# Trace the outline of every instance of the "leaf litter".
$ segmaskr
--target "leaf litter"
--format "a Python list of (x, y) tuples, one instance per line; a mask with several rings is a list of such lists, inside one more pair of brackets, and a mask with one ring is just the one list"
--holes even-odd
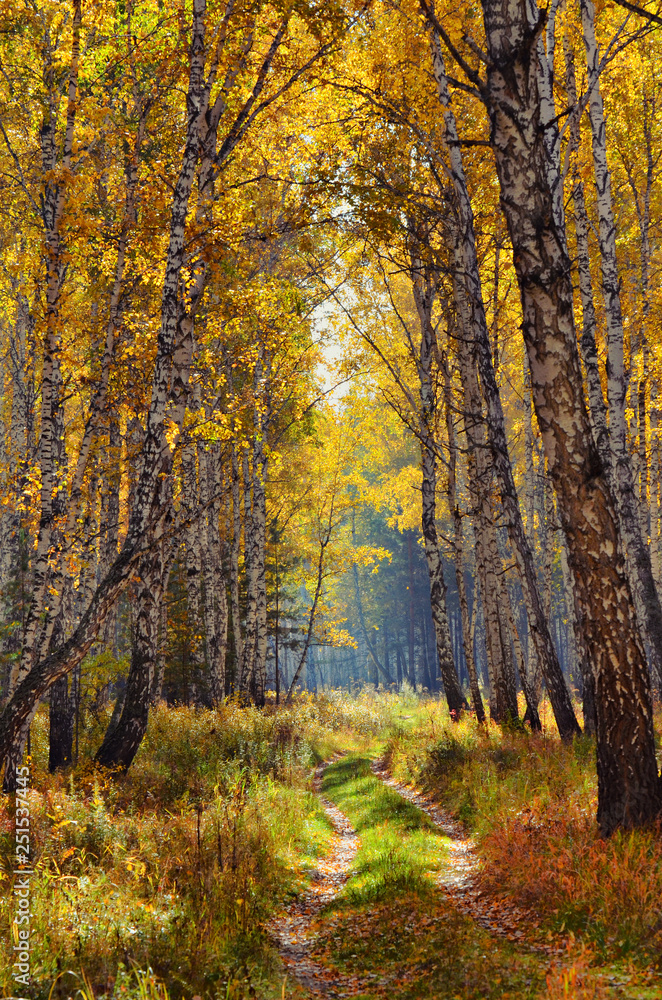
[(511, 902), (488, 894), (482, 888), (480, 879), (482, 863), (472, 838), (467, 837), (461, 825), (431, 797), (392, 778), (383, 759), (372, 761), (371, 770), (381, 781), (426, 814), (448, 838), (449, 861), (447, 867), (435, 875), (435, 882), (452, 900), (459, 910), (489, 931), (512, 942), (525, 945), (552, 957), (565, 955), (570, 939), (558, 937), (552, 940), (542, 940), (539, 935), (540, 921), (535, 913)]

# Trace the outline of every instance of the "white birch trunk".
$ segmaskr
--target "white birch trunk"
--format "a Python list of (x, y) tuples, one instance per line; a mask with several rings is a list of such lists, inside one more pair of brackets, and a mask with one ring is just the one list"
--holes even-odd
[(448, 483), (448, 496), (449, 510), (453, 519), (454, 531), (454, 555), (456, 582), (460, 607), (462, 636), (463, 645), (469, 678), (473, 709), (479, 723), (484, 723), (486, 719), (480, 688), (474, 653), (474, 637), (476, 601), (475, 597), (471, 616), (469, 610), (466, 583), (464, 575), (464, 553), (462, 515), (460, 511), (456, 491), (457, 449), (455, 429), (453, 418), (451, 383), (448, 365), (444, 364), (445, 412), (449, 454)]
[(434, 425), (436, 406), (432, 376), (432, 363), (436, 340), (432, 322), (432, 310), (434, 291), (430, 275), (425, 275), (423, 265), (414, 248), (411, 258), (414, 296), (420, 327), (420, 350), (417, 362), (420, 402), (419, 417), (419, 441), (421, 453), (422, 481), (422, 530), (430, 587), (431, 609), (435, 632), (436, 650), (450, 715), (457, 722), (466, 704), (459, 681), (453, 655), (446, 602), (447, 595), (436, 523), (436, 491), (437, 479)]
[(269, 357), (261, 346), (254, 378), (254, 421), (255, 433), (252, 459), (253, 495), (253, 512), (255, 592), (255, 612), (256, 618), (255, 633), (254, 688), (255, 701), (259, 706), (264, 704), (266, 685), (267, 651), (268, 638), (267, 633), (266, 547), (266, 486), (268, 466), (267, 437), (271, 415), (270, 393), (271, 366)]
[[(0, 549), (0, 619), (8, 623), (19, 621), (23, 618), (23, 607), (29, 587), (22, 568), (23, 550), (31, 551), (30, 540), (26, 537), (21, 545), (21, 526), (26, 534), (29, 526), (22, 521), (20, 511), (28, 506), (26, 490), (28, 484), (27, 473), (31, 465), (34, 427), (34, 365), (35, 361), (34, 322), (27, 300), (15, 289), (15, 317), (13, 325), (7, 332), (7, 342), (5, 358), (3, 400), (11, 399), (3, 440), (4, 459), (1, 468), (5, 470), (5, 494), (12, 499), (2, 505)], [(22, 637), (16, 628), (5, 640), (5, 651), (14, 654), (20, 651)], [(4, 703), (11, 668), (8, 663), (6, 681), (3, 677), (2, 698)], [(15, 587), (15, 596), (11, 597), (12, 583)]]
[[(546, 153), (546, 171), (552, 199), (552, 209), (556, 226), (560, 232), (564, 232), (565, 226), (563, 180), (560, 167), (561, 161), (561, 141), (554, 95), (554, 62), (556, 38), (556, 16), (562, 0), (551, 0), (547, 12), (545, 33), (538, 33), (537, 50), (537, 68), (540, 105), (540, 116)], [(538, 16), (535, 0), (530, 6), (534, 17)]]
[[(622, 157), (624, 167), (632, 194), (639, 228), (640, 246), (640, 270), (641, 324), (632, 347), (632, 352), (639, 354), (641, 366), (637, 387), (638, 437), (638, 467), (641, 533), (646, 543), (651, 535), (651, 509), (649, 497), (654, 483), (649, 478), (649, 462), (648, 395), (650, 387), (651, 425), (652, 429), (652, 410), (656, 396), (649, 385), (650, 369), (649, 329), (651, 292), (650, 287), (652, 252), (650, 235), (651, 223), (651, 205), (656, 165), (653, 146), (653, 126), (659, 112), (654, 99), (650, 94), (648, 83), (644, 81), (642, 99), (642, 127), (644, 138), (645, 162), (645, 182), (642, 191), (636, 181), (637, 169), (627, 157)], [(651, 540), (651, 561), (655, 562), (656, 558)], [(638, 166), (643, 158), (639, 154), (634, 161)], [(653, 564), (653, 576), (657, 583), (656, 569)]]
[[(183, 261), (186, 218), (199, 150), (200, 121), (205, 109), (204, 70), (204, 0), (194, 0), (194, 6), (189, 83), (187, 138), (178, 180), (173, 194), (170, 234), (163, 288), (161, 327), (152, 383), (152, 393), (142, 454), (141, 471), (136, 487), (128, 533), (121, 552), (108, 574), (99, 586), (78, 627), (65, 643), (40, 663), (35, 665), (18, 685), (15, 693), (3, 714), (0, 726), (0, 752), (5, 753), (30, 714), (40, 696), (54, 680), (75, 668), (93, 643), (106, 616), (124, 587), (143, 550), (148, 546), (153, 529), (155, 506), (162, 497), (161, 485), (163, 473), (169, 471), (172, 456), (163, 430), (170, 397), (170, 385), (179, 315), (179, 276)], [(67, 136), (74, 131), (75, 81), (70, 85), (71, 129), (67, 128)], [(52, 467), (50, 442), (46, 440), (44, 447), (46, 465)], [(57, 290), (49, 274), (47, 296), (50, 302)], [(53, 363), (47, 358), (47, 375)]]
[(624, 361), (624, 339), (616, 245), (616, 232), (611, 193), (611, 175), (607, 161), (606, 129), (600, 85), (600, 57), (595, 35), (595, 13), (592, 0), (581, 0), (582, 27), (587, 60), (590, 94), (588, 108), (592, 134), (602, 272), (602, 283), (607, 332), (608, 360), (607, 364), (609, 415), (609, 434), (612, 458), (612, 480), (627, 557), (634, 599), (640, 627), (647, 642), (650, 667), (658, 685), (662, 684), (662, 608), (653, 577), (650, 554), (641, 533), (640, 512), (635, 490), (628, 443), (625, 409), (627, 383)]
[(590, 265), (589, 238), (590, 224), (586, 208), (584, 188), (579, 169), (577, 156), (580, 146), (580, 125), (573, 51), (567, 34), (564, 38), (564, 48), (566, 72), (566, 90), (569, 106), (574, 109), (571, 113), (569, 136), (569, 152), (573, 154), (572, 167), (572, 199), (577, 248), (577, 263), (583, 326), (580, 344), (586, 375), (587, 390), (592, 428), (597, 449), (606, 470), (611, 471), (611, 456), (606, 404), (603, 393), (598, 362), (596, 335), (597, 322)]
[[(473, 350), (480, 373), (482, 394), (485, 399), (492, 454), (510, 539), (515, 557), (530, 626), (536, 647), (536, 657), (544, 675), (559, 731), (563, 739), (569, 739), (579, 731), (571, 701), (540, 601), (532, 552), (524, 529), (508, 451), (504, 417), (492, 362), (475, 241), (473, 213), (466, 183), (457, 126), (451, 104), (439, 34), (432, 31), (432, 57), (438, 96), (443, 111), (454, 196), (454, 208), (457, 218), (452, 235), (452, 249), (454, 260), (453, 288), (461, 327), (460, 347)], [(547, 156), (546, 171), (551, 170)]]
[(227, 642), (227, 603), (222, 566), (221, 542), (219, 525), (220, 513), (220, 491), (222, 487), (217, 441), (205, 448), (199, 447), (198, 452), (200, 483), (200, 498), (204, 511), (202, 556), (203, 560), (205, 633), (212, 702), (216, 706), (222, 702), (225, 695), (225, 661)]
[(241, 544), (241, 507), (239, 469), (237, 457), (237, 446), (233, 440), (231, 447), (232, 507), (232, 537), (230, 551), (230, 588), (232, 623), (235, 657), (235, 689), (241, 691), (241, 671), (243, 663), (243, 633), (240, 609), (239, 592), (239, 559)]
[(527, 717), (533, 731), (539, 732), (542, 728), (537, 708), (537, 703), (531, 687), (525, 656), (514, 615), (510, 596), (503, 571), (497, 577), (500, 614), (502, 625), (507, 625), (507, 634), (502, 636), (502, 642), (510, 640), (513, 646), (515, 662), (527, 707)]
[[(41, 395), (39, 465), (41, 479), (39, 528), (32, 566), (32, 598), (24, 630), (21, 656), (12, 669), (9, 682), (9, 698), (30, 670), (47, 594), (51, 556), (51, 541), (54, 524), (53, 500), (58, 484), (56, 478), (56, 427), (60, 391), (59, 352), (61, 333), (59, 318), (59, 304), (65, 270), (63, 260), (64, 248), (61, 231), (67, 190), (62, 182), (46, 179), (60, 171), (65, 175), (70, 170), (75, 128), (80, 50), (81, 9), (80, 0), (75, 0), (71, 53), (68, 78), (67, 107), (64, 144), (61, 162), (58, 162), (57, 139), (57, 101), (55, 92), (50, 94), (40, 131), (42, 172), (46, 180), (43, 201), (46, 313), (41, 378)], [(6, 769), (5, 784), (11, 779)]]
[[(4, 755), (40, 695), (54, 680), (75, 668), (92, 644), (104, 620), (166, 515), (167, 501), (161, 484), (171, 474), (174, 451), (166, 434), (166, 419), (175, 435), (181, 430), (185, 414), (194, 317), (208, 274), (203, 253), (192, 261), (186, 230), (193, 184), (200, 163), (199, 207), (209, 201), (214, 176), (243, 139), (253, 120), (299, 79), (303, 71), (328, 52), (328, 43), (318, 47), (306, 63), (293, 69), (284, 86), (265, 98), (262, 94), (273, 63), (288, 33), (289, 14), (282, 18), (270, 40), (248, 94), (231, 117), (222, 142), (217, 146), (217, 133), (221, 117), (231, 104), (229, 93), (239, 87), (240, 74), (254, 36), (249, 29), (247, 44), (227, 73), (211, 110), (209, 100), (234, 8), (228, 5), (212, 45), (206, 44), (206, 0), (193, 0), (189, 50), (186, 135), (178, 178), (172, 193), (170, 226), (161, 302), (161, 319), (141, 464), (128, 530), (117, 559), (99, 586), (75, 633), (43, 662), (36, 664), (22, 682), (0, 718), (0, 756)], [(182, 282), (182, 269), (187, 259), (191, 266), (187, 281)], [(205, 78), (206, 56), (210, 56), (209, 80)]]
[(487, 80), (482, 86), (490, 117), (490, 135), (522, 300), (523, 316), (522, 331), (530, 363), (534, 403), (568, 545), (571, 570), (575, 578), (596, 684), (598, 771), (598, 822), (603, 834), (647, 822), (660, 811), (661, 799), (655, 755), (649, 680), (630, 589), (620, 548), (616, 511), (594, 442), (585, 404), (572, 308), (573, 292), (565, 238), (555, 224), (545, 162), (536, 75), (532, 70), (536, 24), (520, 0), (482, 0), (486, 34)]
[(654, 383), (651, 387), (650, 428), (650, 475), (651, 479), (650, 494), (650, 516), (651, 560), (653, 573), (658, 589), (662, 588), (662, 550), (661, 515), (660, 494), (662, 471), (660, 460), (660, 452), (662, 444), (662, 439), (660, 433), (660, 416), (657, 387)]
[(242, 448), (242, 467), (244, 522), (244, 560), (246, 584), (246, 606), (242, 661), (238, 684), (239, 690), (245, 696), (251, 691), (255, 681), (254, 675), (257, 629), (257, 567), (259, 556), (259, 541), (254, 525), (253, 504), (251, 487), (252, 481), (247, 448)]
[(167, 591), (167, 578), (166, 585), (160, 601), (155, 671), (151, 695), (151, 704), (154, 706), (158, 705), (162, 698), (167, 660), (167, 644), (168, 632), (167, 628), (168, 620), (166, 595)]
[(187, 626), (189, 645), (189, 701), (196, 706), (202, 705), (202, 688), (204, 673), (204, 642), (201, 615), (201, 586), (202, 564), (201, 533), (203, 516), (200, 511), (200, 499), (196, 463), (196, 451), (194, 443), (187, 443), (182, 452), (182, 497), (186, 523), (184, 536), (187, 606)]

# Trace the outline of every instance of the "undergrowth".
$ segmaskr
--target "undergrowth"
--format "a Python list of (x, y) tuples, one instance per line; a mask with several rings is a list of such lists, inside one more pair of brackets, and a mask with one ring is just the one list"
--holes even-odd
[[(35, 873), (31, 879), (31, 1000), (67, 998), (145, 1000), (199, 996), (205, 999), (281, 996), (275, 977), (278, 963), (266, 937), (266, 924), (280, 906), (306, 884), (307, 872), (327, 849), (331, 828), (308, 784), (313, 765), (342, 746), (360, 745), (388, 724), (391, 698), (366, 695), (355, 698), (333, 693), (315, 699), (305, 696), (278, 710), (246, 708), (230, 703), (213, 712), (161, 707), (153, 712), (147, 735), (127, 776), (119, 778), (96, 772), (91, 761), (107, 718), (87, 729), (78, 765), (66, 774), (47, 774), (47, 717), (39, 715), (33, 724), (31, 790), (29, 794), (31, 847)], [(14, 834), (13, 800), (3, 808), (0, 838), (0, 876), (4, 891), (0, 906), (0, 985), (5, 996), (15, 996), (11, 930), (16, 901), (12, 895)]]
[[(396, 959), (401, 937), (416, 927), (405, 964), (414, 987), (398, 985), (393, 996), (425, 995), (426, 982), (457, 974), (453, 963), (425, 959), (425, 948), (444, 950), (460, 942), (471, 972), (458, 996), (481, 996), (488, 939), (469, 921), (443, 913), (430, 922), (426, 914), (439, 898), (430, 877), (443, 864), (444, 846), (426, 818), (370, 774), (367, 752), (384, 742), (393, 775), (431, 790), (470, 828), (485, 859), (483, 880), (488, 891), (530, 906), (551, 933), (573, 933), (583, 949), (581, 963), (564, 966), (546, 985), (550, 998), (607, 996), (585, 970), (598, 963), (630, 964), (643, 984), (644, 966), (662, 965), (662, 838), (658, 829), (599, 839), (595, 823), (596, 795), (594, 745), (584, 738), (567, 747), (548, 733), (541, 737), (478, 726), (470, 718), (451, 725), (444, 702), (367, 692), (303, 697), (287, 707), (246, 708), (230, 703), (213, 712), (161, 707), (153, 712), (146, 738), (127, 777), (98, 773), (91, 762), (108, 720), (108, 712), (88, 721), (81, 733), (79, 763), (54, 777), (47, 772), (47, 717), (41, 712), (33, 722), (31, 748), (30, 832), (34, 874), (31, 879), (31, 986), (23, 995), (33, 1000), (246, 1000), (301, 996), (290, 981), (285, 992), (279, 960), (268, 940), (268, 926), (277, 911), (308, 884), (308, 874), (329, 848), (331, 828), (309, 784), (314, 764), (340, 750), (358, 751), (326, 771), (325, 791), (350, 816), (361, 838), (355, 874), (340, 897), (327, 934), (327, 952), (349, 966), (360, 961), (378, 977), (380, 963)], [(0, 812), (0, 992), (16, 997), (12, 963), (14, 801)], [(522, 966), (514, 996), (528, 996), (531, 970)]]
[(614, 835), (608, 841), (599, 837), (596, 823), (597, 789), (594, 742), (584, 736), (567, 747), (556, 737), (504, 731), (492, 724), (481, 728), (471, 717), (452, 725), (440, 704), (429, 703), (422, 711), (421, 724), (406, 730), (400, 727), (388, 740), (386, 759), (398, 780), (411, 781), (430, 791), (452, 811), (476, 837), (485, 862), (481, 881), (490, 893), (514, 898), (537, 914), (552, 933), (572, 933), (586, 942), (600, 961), (633, 961), (638, 965), (662, 965), (662, 835), (659, 827)]
[(370, 905), (387, 900), (401, 892), (421, 892), (429, 889), (431, 875), (438, 870), (445, 857), (444, 838), (439, 836), (432, 822), (414, 806), (379, 781), (372, 773), (366, 757), (351, 755), (329, 767), (324, 776), (322, 790), (350, 818), (360, 840), (354, 866), (354, 873), (340, 897), (355, 906)]

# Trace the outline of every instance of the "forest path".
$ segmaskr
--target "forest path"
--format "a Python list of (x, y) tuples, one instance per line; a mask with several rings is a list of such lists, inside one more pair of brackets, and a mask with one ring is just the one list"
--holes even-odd
[(314, 788), (335, 830), (328, 856), (317, 864), (312, 887), (271, 927), (290, 981), (283, 984), (282, 997), (302, 999), (302, 995), (375, 1000), (548, 1000), (652, 997), (648, 992), (630, 992), (625, 984), (598, 983), (592, 971), (573, 954), (558, 955), (559, 943), (552, 950), (525, 926), (530, 915), (505, 901), (481, 896), (479, 880), (480, 865), (475, 846), (443, 808), (418, 791), (393, 780), (382, 762), (370, 755), (351, 752), (316, 770)]
[(353, 863), (359, 844), (358, 837), (349, 820), (341, 810), (320, 793), (324, 772), (334, 761), (327, 761), (316, 768), (313, 778), (313, 788), (333, 828), (333, 834), (328, 854), (317, 861), (317, 866), (311, 876), (312, 886), (272, 923), (270, 930), (287, 973), (309, 992), (315, 996), (341, 997), (354, 995), (364, 985), (338, 972), (330, 972), (329, 968), (311, 959), (310, 954), (315, 938), (313, 931), (314, 924), (324, 908), (335, 899), (351, 875)]
[(283, 987), (283, 996), (300, 997), (299, 986), (309, 995), (367, 1000), (424, 997), (477, 999), (508, 996), (515, 1000), (532, 1000), (540, 995), (540, 959), (520, 955), (517, 946), (505, 941), (495, 947), (493, 937), (457, 910), (437, 886), (454, 884), (460, 892), (477, 865), (472, 847), (446, 815), (428, 816), (409, 790), (389, 787), (383, 765), (365, 754), (349, 753), (317, 769), (314, 787), (336, 832), (328, 855), (318, 863), (312, 887), (272, 927), (272, 936), (276, 941), (291, 984)]

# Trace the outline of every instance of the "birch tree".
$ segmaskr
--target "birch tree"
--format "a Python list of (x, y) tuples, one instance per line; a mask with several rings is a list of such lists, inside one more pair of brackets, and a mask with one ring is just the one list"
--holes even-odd
[(510, 461), (501, 402), (493, 367), (475, 244), (473, 213), (466, 183), (456, 122), (451, 105), (439, 33), (432, 29), (432, 54), (435, 78), (444, 116), (454, 198), (453, 206), (457, 219), (455, 231), (451, 237), (454, 259), (454, 289), (462, 331), (460, 347), (475, 339), (475, 362), (480, 372), (482, 394), (485, 400), (490, 437), (502, 503), (507, 516), (508, 529), (519, 572), (520, 581), (525, 598), (529, 625), (536, 648), (536, 660), (544, 676), (561, 736), (566, 739), (579, 731), (565, 681), (563, 677), (539, 595), (532, 554), (524, 528)]
[[(91, 646), (102, 622), (129, 578), (163, 515), (158, 509), (158, 482), (172, 470), (173, 447), (185, 416), (189, 367), (192, 355), (195, 316), (205, 288), (207, 269), (198, 245), (187, 243), (187, 218), (196, 179), (200, 177), (197, 196), (203, 206), (212, 198), (214, 180), (257, 118), (302, 77), (332, 46), (332, 41), (311, 42), (308, 35), (294, 62), (273, 85), (268, 74), (288, 32), (289, 14), (278, 23), (265, 48), (260, 49), (255, 33), (243, 36), (249, 49), (236, 49), (227, 29), (235, 15), (231, 5), (221, 15), (217, 23), (210, 28), (205, 3), (195, 3), (188, 45), (187, 125), (179, 171), (172, 188), (171, 215), (162, 288), (161, 321), (138, 481), (129, 525), (120, 553), (96, 591), (79, 624), (65, 644), (32, 666), (17, 688), (0, 722), (0, 749), (5, 752), (28, 717), (37, 699), (57, 677), (71, 670)], [(247, 95), (237, 110), (228, 99), (233, 87), (245, 84), (243, 73), (250, 74)], [(331, 12), (323, 16), (330, 38), (345, 25), (342, 15)]]
[(588, 112), (591, 125), (597, 199), (603, 294), (607, 332), (608, 357), (607, 366), (607, 390), (609, 409), (610, 475), (629, 567), (633, 595), (640, 625), (647, 644), (650, 666), (659, 685), (662, 674), (662, 607), (653, 576), (650, 553), (642, 535), (640, 513), (632, 470), (625, 414), (627, 383), (624, 358), (624, 331), (619, 287), (620, 283), (616, 250), (616, 232), (611, 191), (611, 174), (607, 159), (607, 139), (600, 80), (600, 56), (595, 33), (595, 11), (592, 0), (581, 0), (582, 29), (587, 62), (587, 76), (589, 89)]
[(486, 103), (490, 117), (492, 146), (522, 300), (524, 338), (530, 365), (534, 404), (557, 497), (560, 517), (568, 542), (570, 566), (575, 578), (596, 684), (599, 799), (598, 820), (603, 833), (647, 822), (659, 810), (659, 789), (653, 742), (652, 713), (648, 675), (620, 543), (616, 510), (593, 438), (584, 399), (573, 315), (571, 272), (564, 233), (558, 230), (547, 171), (536, 66), (537, 18), (525, 4), (484, 1), (483, 6), (486, 36), (487, 75), (485, 81), (465, 59), (436, 19), (434, 26)]

